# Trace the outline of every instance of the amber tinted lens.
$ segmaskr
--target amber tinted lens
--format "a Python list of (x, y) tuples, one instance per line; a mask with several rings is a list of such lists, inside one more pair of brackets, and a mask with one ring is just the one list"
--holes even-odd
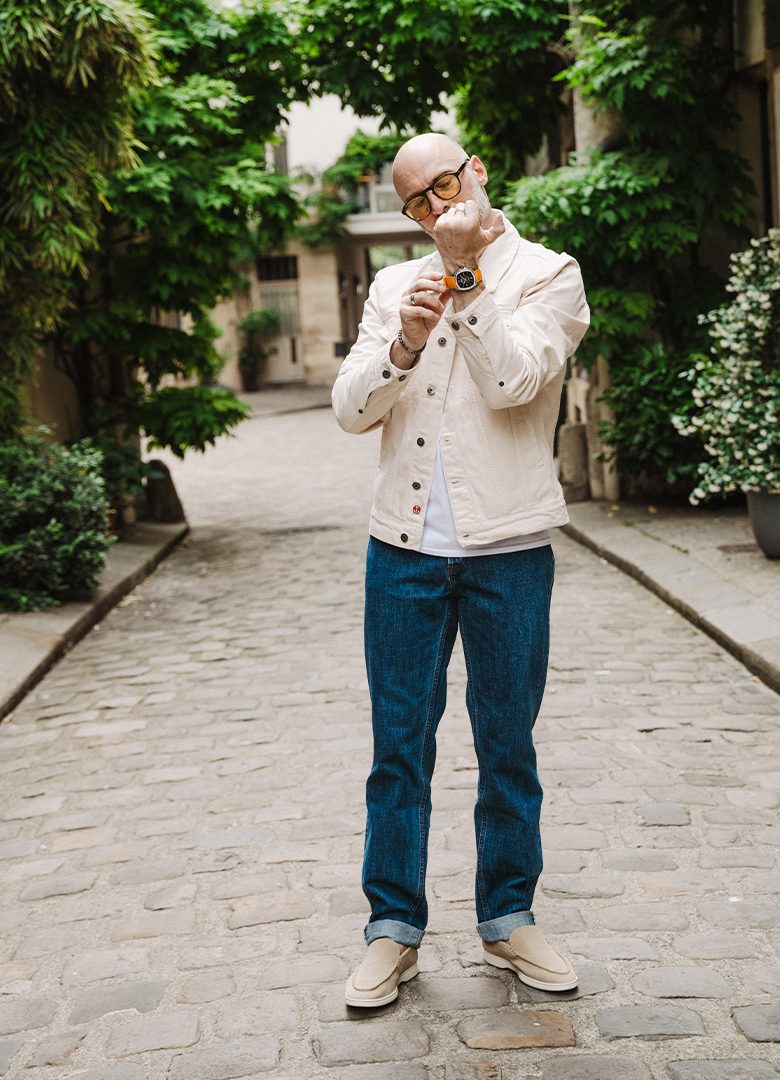
[(459, 193), (461, 185), (459, 177), (452, 173), (443, 176), (438, 179), (433, 188), (435, 194), (444, 199), (450, 199)]
[(405, 214), (414, 220), (422, 220), (429, 214), (431, 209), (430, 204), (426, 196), (422, 195), (411, 199), (404, 205), (403, 210)]

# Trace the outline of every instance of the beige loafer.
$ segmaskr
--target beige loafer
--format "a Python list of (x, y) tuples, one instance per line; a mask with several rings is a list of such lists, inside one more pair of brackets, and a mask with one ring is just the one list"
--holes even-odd
[(535, 925), (524, 925), (516, 928), (507, 940), (494, 942), (483, 941), (484, 959), (494, 967), (514, 970), (522, 982), (537, 989), (551, 991), (564, 991), (576, 988), (578, 980), (572, 965), (548, 944), (540, 928)]
[(348, 1005), (358, 1007), (377, 1007), (391, 1002), (398, 997), (398, 986), (417, 975), (417, 949), (409, 946), (401, 947), (398, 942), (388, 938), (377, 938), (369, 944), (364, 959), (346, 983), (345, 1001)]

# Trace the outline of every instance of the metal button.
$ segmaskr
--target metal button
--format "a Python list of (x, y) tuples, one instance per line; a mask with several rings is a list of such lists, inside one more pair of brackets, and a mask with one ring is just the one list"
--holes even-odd
[(499, 383), (498, 385), (502, 387), (504, 386), (504, 381), (499, 381)]
[(363, 411), (365, 411), (361, 408), (362, 409), (358, 409), (359, 414), (363, 414)]
[(427, 390), (427, 394), (431, 396), (435, 395), (437, 389), (433, 386), (428, 386)]
[(424, 446), (425, 442), (424, 438), (420, 437), (418, 437), (417, 441), (417, 445), (421, 447)]
[(400, 536), (401, 541), (405, 543), (406, 542), (408, 541), (408, 535), (405, 533), (401, 533)]
[(389, 370), (383, 370), (382, 373), (382, 377), (386, 379), (390, 378), (391, 374)]
[(441, 346), (445, 346), (446, 344), (447, 339), (444, 337), (439, 337), (438, 340), (438, 345)]
[(467, 320), (470, 325), (472, 325), (476, 324), (478, 320), (476, 316), (472, 315), (473, 316), (469, 316)]
[(413, 514), (418, 515), (421, 513), (422, 508), (419, 504), (415, 504), (412, 509)]
[(458, 331), (461, 325), (457, 322), (453, 322), (451, 325), (453, 330)]
[(412, 486), (414, 490), (420, 490), (421, 486), (422, 485), (418, 482), (416, 481), (412, 483)]

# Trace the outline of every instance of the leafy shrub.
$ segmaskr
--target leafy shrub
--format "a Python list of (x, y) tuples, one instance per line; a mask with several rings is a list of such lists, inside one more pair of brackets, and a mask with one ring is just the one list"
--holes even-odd
[(41, 435), (35, 434), (0, 443), (0, 610), (33, 610), (71, 599), (83, 598), (96, 583), (112, 540), (106, 533), (106, 501), (101, 452), (85, 441), (68, 448), (58, 445), (47, 445)]
[(139, 426), (149, 438), (149, 447), (155, 449), (168, 449), (182, 459), (189, 448), (203, 452), (208, 445), (213, 445), (219, 436), (230, 433), (229, 429), (247, 417), (251, 411), (231, 391), (223, 387), (197, 385), (186, 387), (165, 387), (150, 394), (137, 406), (136, 417)]
[[(613, 364), (610, 373), (612, 383), (601, 397), (612, 409), (614, 420), (599, 424), (599, 433), (603, 441), (616, 451), (622, 475), (632, 495), (656, 494), (664, 488), (671, 494), (687, 493), (695, 476), (702, 449), (700, 439), (685, 440), (674, 427), (672, 415), (688, 416), (693, 408), (689, 388), (682, 377), (691, 360), (687, 354), (677, 354), (657, 342), (649, 345), (635, 345), (631, 354), (631, 364)], [(604, 459), (611, 460), (611, 455), (605, 452)]]
[(700, 453), (696, 486), (689, 497), (693, 505), (713, 496), (735, 492), (780, 491), (780, 441), (777, 434), (780, 421), (780, 229), (770, 229), (767, 236), (751, 240), (749, 249), (733, 254), (730, 261), (732, 273), (725, 290), (733, 297), (719, 307), (699, 316), (699, 322), (709, 329), (710, 353), (693, 354), (694, 365), (686, 372), (688, 404), (673, 420), (680, 433), (703, 443), (704, 461)]

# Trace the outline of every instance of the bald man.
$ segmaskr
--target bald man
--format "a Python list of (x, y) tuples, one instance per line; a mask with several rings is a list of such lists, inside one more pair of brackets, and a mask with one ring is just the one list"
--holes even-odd
[(346, 1003), (356, 1007), (379, 1007), (397, 998), (399, 984), (417, 975), (417, 954), (427, 925), (426, 866), (437, 727), (446, 705), (446, 671), (457, 633), (461, 635), (468, 676), (466, 699), (480, 774), (475, 808), (477, 929), (487, 963), (512, 970), (528, 985), (553, 992), (574, 989), (578, 980), (569, 962), (546, 941), (532, 914), (533, 895), (543, 865), (539, 824), (542, 795), (532, 734), (546, 680), (554, 560), (549, 531), (569, 520), (551, 451), (566, 364), (590, 324), (579, 264), (570, 256), (525, 240), (487, 198), (484, 162), (444, 135), (429, 133), (411, 139), (398, 150), (392, 178), (406, 213), (435, 243), (436, 254), (381, 270), (370, 288), (356, 343), (342, 365), (332, 392), (339, 425), (352, 434), (382, 428), (380, 459), (370, 520), (365, 585), (365, 651), (372, 710), (373, 761), (366, 787), (367, 818), (362, 884), (372, 912), (365, 928), (366, 954), (346, 985)]

